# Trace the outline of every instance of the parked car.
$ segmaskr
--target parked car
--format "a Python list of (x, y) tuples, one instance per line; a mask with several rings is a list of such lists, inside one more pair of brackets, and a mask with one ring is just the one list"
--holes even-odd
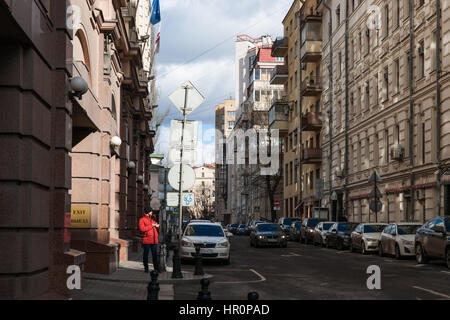
[(237, 229), (236, 234), (239, 235), (244, 235), (245, 231), (245, 224), (240, 224)]
[(263, 223), (265, 222), (262, 221), (252, 221), (249, 226), (249, 230), (250, 232), (255, 229), (258, 224)]
[(256, 227), (250, 234), (250, 246), (260, 247), (261, 246), (269, 246), (273, 245), (274, 246), (287, 247), (287, 238), (283, 231), (279, 225), (274, 223), (259, 223)]
[(244, 235), (250, 235), (250, 224), (246, 224), (248, 225), (245, 225)]
[(351, 233), (355, 228), (359, 224), (355, 223), (343, 222), (339, 222), (332, 225), (329, 229), (326, 235), (326, 248), (335, 247), (340, 250), (345, 249), (343, 248), (349, 247), (350, 243), (350, 237)]
[(236, 234), (237, 232), (238, 224), (231, 224), (228, 230), (230, 232), (233, 234)]
[(294, 218), (280, 217), (278, 223), (279, 225), (281, 229), (282, 229), (286, 236), (289, 236), (289, 230), (292, 223), (292, 222), (297, 221), (301, 221), (301, 219), (299, 218)]
[(422, 225), (419, 223), (392, 223), (385, 228), (381, 234), (379, 241), (379, 255), (383, 256), (387, 254), (390, 255), (395, 255), (396, 259), (400, 259), (404, 256), (411, 256), (415, 255), (415, 235), (417, 230)]
[(314, 234), (314, 230), (320, 221), (319, 219), (313, 218), (305, 218), (302, 223), (301, 225), (300, 234), (300, 242), (303, 243), (307, 244), (311, 242), (312, 244), (313, 242)]
[(326, 235), (329, 229), (335, 222), (326, 221), (324, 222), (319, 222), (316, 226), (314, 230), (313, 244), (316, 245), (318, 244), (325, 247)]
[(428, 260), (435, 259), (445, 259), (448, 268), (450, 269), (450, 217), (446, 217), (437, 217), (430, 220), (416, 231), (415, 240), (415, 249), (416, 259), (419, 264), (423, 264), (428, 262)]
[(231, 259), (230, 252), (230, 244), (227, 236), (229, 236), (220, 225), (206, 222), (190, 222), (187, 226), (183, 234), (181, 244), (181, 257), (183, 260), (194, 259), (196, 253), (195, 248), (196, 244), (200, 246), (200, 253), (203, 259), (218, 259), (223, 261), (227, 264), (230, 264)]
[(386, 228), (387, 224), (383, 223), (362, 223), (357, 226), (351, 234), (351, 238), (349, 248), (352, 253), (356, 250), (360, 250), (362, 254), (366, 254), (370, 252), (378, 251), (378, 245), (379, 241), (382, 231)]
[(295, 241), (300, 241), (300, 230), (302, 222), (300, 221), (296, 221), (292, 222), (289, 232), (289, 235), (288, 240)]

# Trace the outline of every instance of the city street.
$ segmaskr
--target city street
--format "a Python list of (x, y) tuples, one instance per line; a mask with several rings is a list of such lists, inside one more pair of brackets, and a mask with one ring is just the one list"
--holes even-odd
[[(215, 276), (209, 288), (213, 300), (238, 300), (247, 299), (247, 292), (257, 291), (261, 299), (270, 300), (329, 299), (450, 299), (450, 272), (443, 263), (438, 261), (425, 265), (417, 265), (414, 258), (399, 260), (388, 257), (382, 258), (375, 254), (366, 255), (318, 247), (289, 241), (287, 248), (250, 248), (248, 236), (234, 236), (230, 238), (231, 246), (232, 263), (228, 266), (213, 262), (204, 262), (204, 272)], [(369, 265), (378, 265), (381, 269), (381, 290), (367, 290), (366, 282), (369, 275), (366, 271)], [(195, 299), (201, 286), (175, 285), (175, 299)], [(194, 264), (183, 264), (183, 270), (193, 270)]]

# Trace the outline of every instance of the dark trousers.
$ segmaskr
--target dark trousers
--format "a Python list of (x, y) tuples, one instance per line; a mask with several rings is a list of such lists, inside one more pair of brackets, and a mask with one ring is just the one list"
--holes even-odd
[(152, 258), (153, 262), (154, 270), (159, 270), (158, 259), (158, 244), (143, 244), (144, 251), (143, 254), (143, 262), (145, 270), (148, 270), (148, 262), (149, 252), (151, 249), (152, 254)]

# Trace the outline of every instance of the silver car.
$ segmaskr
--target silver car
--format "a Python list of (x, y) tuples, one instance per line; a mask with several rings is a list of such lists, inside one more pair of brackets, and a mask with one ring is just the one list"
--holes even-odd
[(390, 255), (394, 255), (397, 259), (401, 259), (404, 256), (415, 256), (415, 238), (416, 230), (421, 227), (422, 224), (418, 223), (410, 223), (406, 222), (404, 223), (393, 223), (389, 225), (385, 228), (381, 234), (379, 242), (379, 255), (383, 256), (387, 254)]
[(388, 225), (384, 223), (360, 223), (354, 230), (351, 234), (350, 246), (349, 247), (350, 251), (353, 252), (356, 250), (360, 250), (363, 255), (369, 252), (374, 252), (378, 251), (378, 246), (379, 240), (381, 233), (385, 228)]
[(315, 245), (319, 244), (317, 245), (325, 246), (326, 242), (326, 236), (327, 232), (329, 229), (335, 222), (327, 221), (323, 222), (319, 222), (315, 228), (314, 231), (313, 244)]

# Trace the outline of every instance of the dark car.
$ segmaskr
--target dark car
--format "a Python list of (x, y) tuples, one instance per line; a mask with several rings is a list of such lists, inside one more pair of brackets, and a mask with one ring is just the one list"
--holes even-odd
[(235, 235), (237, 232), (238, 225), (236, 224), (231, 224), (228, 229), (228, 231)]
[(320, 221), (319, 219), (311, 218), (305, 218), (302, 223), (301, 225), (300, 232), (300, 242), (303, 243), (307, 244), (314, 241), (314, 230), (317, 225)]
[(237, 229), (236, 234), (239, 235), (244, 235), (245, 233), (245, 229), (246, 225), (244, 224), (240, 224)]
[(343, 248), (348, 248), (350, 244), (351, 234), (358, 224), (359, 223), (339, 222), (332, 225), (328, 231), (326, 235), (326, 248), (334, 247), (340, 250), (345, 249)]
[(435, 259), (445, 259), (448, 268), (450, 268), (450, 217), (436, 217), (427, 222), (416, 231), (415, 240), (415, 245), (416, 259), (419, 264), (423, 264), (428, 262), (428, 260)]
[(294, 221), (291, 225), (290, 229), (289, 234), (288, 240), (297, 241), (301, 240), (300, 239), (300, 230), (302, 222), (300, 221)]
[(297, 218), (293, 218), (281, 217), (278, 222), (278, 223), (280, 227), (288, 238), (289, 236), (289, 232), (292, 222), (297, 221), (301, 221), (301, 219)]
[(255, 229), (251, 232), (250, 237), (250, 246), (260, 247), (261, 246), (274, 246), (287, 247), (287, 238), (279, 225), (272, 223), (262, 223), (257, 225)]

